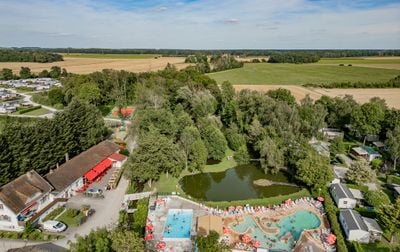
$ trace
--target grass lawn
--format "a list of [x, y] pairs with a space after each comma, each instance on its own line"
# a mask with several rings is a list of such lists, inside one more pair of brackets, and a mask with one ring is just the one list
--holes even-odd
[[83, 217], [83, 213], [81, 212], [79, 212], [79, 214], [73, 217], [68, 216], [68, 214], [66, 210], [62, 215], [57, 218], [57, 220], [63, 222], [65, 224], [69, 227], [75, 227], [79, 225], [80, 221]]
[[367, 244], [363, 244], [361, 245], [365, 252], [369, 252], [386, 251], [390, 252], [391, 251], [399, 251], [395, 249], [398, 248], [399, 244], [398, 241], [400, 241], [400, 234], [396, 233], [395, 236], [393, 244], [389, 244], [391, 243], [387, 240], [386, 240], [384, 236], [386, 236], [390, 240], [389, 235], [385, 234], [379, 242]]
[[84, 53], [71, 53], [69, 54], [63, 54], [63, 57], [68, 58], [68, 57], [79, 58], [90, 58], [109, 59], [145, 59], [154, 58], [159, 56], [161, 55], [153, 54], [104, 54]]
[[[191, 173], [188, 171], [183, 171], [178, 179], [170, 175], [162, 174], [157, 182], [153, 182], [151, 189], [147, 183], [144, 190], [147, 191], [152, 190], [156, 188], [158, 192], [170, 193], [171, 192], [178, 192], [181, 194], [186, 194], [182, 190], [179, 185], [179, 180], [184, 176], [191, 174], [200, 173], [196, 172]], [[226, 156], [220, 163], [211, 165], [206, 165], [203, 170], [203, 172], [220, 172], [236, 166], [236, 162], [235, 162], [232, 157], [229, 161], [227, 158], [229, 156], [233, 156], [233, 150], [227, 149]]]
[[278, 64], [262, 63], [256, 64], [248, 63], [243, 66], [245, 67], [225, 71], [207, 74], [208, 76], [214, 79], [220, 84], [224, 81], [229, 81], [233, 84], [285, 84], [298, 85], [312, 83], [353, 82], [361, 81], [364, 82], [383, 82], [400, 75], [400, 70], [386, 69], [379, 68], [338, 66], [319, 64]]
[[28, 112], [23, 114], [24, 115], [38, 116], [42, 115], [47, 114], [51, 111], [48, 110], [43, 108], [41, 108], [31, 111]]
[[323, 58], [318, 61], [317, 64], [400, 64], [400, 58], [383, 57], [379, 58], [378, 57], [366, 58], [349, 57], [347, 58]]

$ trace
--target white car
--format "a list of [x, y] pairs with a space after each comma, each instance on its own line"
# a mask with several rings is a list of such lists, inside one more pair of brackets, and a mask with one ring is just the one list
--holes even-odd
[[66, 228], [67, 228], [65, 224], [61, 222], [53, 220], [50, 220], [43, 223], [43, 228], [45, 231], [54, 232], [62, 232], [66, 230]]

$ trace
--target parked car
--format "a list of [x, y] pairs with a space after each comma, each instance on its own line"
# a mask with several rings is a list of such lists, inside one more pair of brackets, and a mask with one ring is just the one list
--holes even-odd
[[94, 188], [90, 189], [87, 191], [87, 192], [91, 194], [101, 194], [104, 192], [100, 189]]
[[61, 222], [53, 220], [48, 220], [42, 224], [43, 226], [43, 230], [51, 232], [62, 232], [66, 230], [67, 228], [65, 224]]

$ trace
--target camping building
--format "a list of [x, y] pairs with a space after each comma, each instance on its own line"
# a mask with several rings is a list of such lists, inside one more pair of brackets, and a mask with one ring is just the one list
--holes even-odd
[[370, 234], [367, 226], [364, 222], [361, 216], [357, 211], [350, 209], [346, 209], [340, 211], [339, 219], [346, 236], [347, 241], [357, 241], [363, 243], [369, 243], [370, 239]]
[[356, 156], [360, 158], [362, 158], [370, 162], [377, 158], [381, 158], [382, 157], [381, 154], [380, 154], [371, 147], [365, 146], [361, 146], [363, 147], [356, 147], [352, 148], [352, 153]]
[[126, 158], [120, 154], [118, 154], [119, 146], [110, 141], [103, 141], [78, 155], [62, 165], [55, 170], [48, 173], [45, 177], [54, 188], [54, 193], [57, 198], [69, 198], [77, 194], [76, 193], [84, 190], [88, 183], [92, 182], [113, 165], [122, 165]]
[[26, 221], [31, 219], [38, 212], [47, 207], [54, 200], [50, 192], [53, 190], [52, 186], [36, 172], [32, 170], [19, 177], [0, 188], [0, 229], [2, 230], [23, 231]]
[[339, 183], [337, 184], [332, 184], [330, 190], [334, 200], [338, 208], [349, 208], [351, 209], [355, 207], [357, 203], [357, 201], [354, 197], [352, 193], [347, 187], [346, 185]]

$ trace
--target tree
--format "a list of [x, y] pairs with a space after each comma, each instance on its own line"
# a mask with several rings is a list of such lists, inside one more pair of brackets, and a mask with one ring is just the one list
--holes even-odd
[[394, 166], [393, 164], [394, 169], [398, 168], [397, 167], [397, 161], [400, 156], [400, 125], [398, 125], [392, 130], [388, 130], [387, 135], [386, 133], [387, 138], [385, 143], [386, 143], [388, 150], [392, 158]]
[[0, 73], [0, 79], [3, 80], [12, 80], [14, 76], [12, 70], [7, 68], [3, 68]]
[[78, 98], [91, 104], [97, 104], [101, 97], [100, 96], [100, 90], [98, 86], [93, 82], [89, 82], [81, 85], [78, 90], [78, 94], [77, 96]]
[[207, 149], [204, 143], [201, 139], [197, 139], [196, 141], [192, 143], [190, 150], [189, 157], [189, 170], [191, 171], [195, 170], [202, 171], [202, 170], [205, 165], [207, 161], [208, 155]]
[[21, 79], [27, 79], [32, 77], [32, 75], [31, 71], [29, 67], [21, 67], [19, 74]]
[[275, 140], [270, 137], [266, 137], [258, 143], [257, 148], [259, 150], [261, 167], [264, 169], [265, 173], [270, 172], [274, 174], [278, 172], [280, 168], [284, 165], [284, 161], [283, 150], [277, 145]]
[[199, 250], [199, 252], [218, 252], [229, 251], [228, 247], [220, 243], [219, 242], [219, 234], [213, 230], [211, 230], [209, 234], [206, 236], [200, 236], [202, 235], [197, 236], [196, 241], [197, 247]]
[[225, 135], [229, 146], [232, 150], [237, 151], [241, 146], [246, 144], [246, 140], [244, 136], [245, 135], [240, 134], [237, 126], [233, 122], [229, 128], [225, 130]]
[[314, 188], [314, 189], [323, 187], [333, 180], [334, 176], [333, 177], [333, 172], [329, 164], [329, 160], [315, 152], [316, 151], [312, 150], [308, 151], [306, 156], [304, 159], [300, 159], [296, 164], [297, 168], [296, 174], [296, 178], [301, 181], [308, 186]]
[[225, 155], [227, 148], [227, 142], [224, 136], [221, 131], [217, 128], [211, 125], [208, 125], [202, 130], [201, 135], [207, 149], [208, 153], [208, 157], [215, 160], [222, 160], [225, 156]]
[[383, 225], [384, 225], [391, 235], [391, 244], [393, 241], [394, 233], [398, 230], [400, 229], [400, 198], [397, 198], [395, 202], [392, 204], [381, 205], [377, 210], [378, 219], [380, 220]]
[[64, 102], [64, 93], [62, 89], [58, 87], [54, 87], [52, 88], [51, 88], [48, 94], [48, 98], [51, 105], [59, 104], [63, 104]]
[[248, 152], [247, 147], [246, 145], [242, 145], [242, 146], [238, 148], [238, 149], [234, 154], [234, 159], [238, 165], [244, 165], [249, 163], [250, 161], [250, 157]]
[[177, 177], [184, 167], [184, 158], [181, 151], [178, 148], [171, 140], [153, 130], [139, 138], [138, 146], [132, 153], [127, 164], [127, 174], [130, 179], [142, 183], [148, 181], [150, 188], [152, 180], [157, 179], [161, 173], [171, 173]]
[[110, 237], [109, 236], [109, 232], [104, 228], [100, 229], [98, 229], [94, 231], [92, 231], [86, 236], [80, 236], [78, 235], [75, 242], [69, 242], [71, 252], [81, 252], [92, 251], [107, 252], [111, 252], [112, 250], [111, 245], [112, 247], [112, 241]]
[[365, 160], [360, 160], [353, 162], [351, 166], [346, 174], [347, 180], [356, 184], [361, 184], [366, 183], [371, 181], [375, 178], [375, 174]]
[[48, 70], [45, 69], [41, 71], [38, 75], [38, 77], [43, 78], [50, 77], [50, 74]]
[[391, 203], [390, 199], [388, 195], [382, 191], [378, 190], [372, 190], [365, 192], [364, 195], [366, 202], [371, 206], [375, 207], [379, 207], [382, 205], [387, 205]]
[[346, 149], [345, 145], [344, 144], [343, 139], [341, 137], [337, 137], [333, 139], [331, 144], [329, 148], [330, 154], [331, 154], [331, 158], [335, 158], [337, 154], [345, 153]]
[[189, 168], [188, 167], [188, 164], [189, 156], [191, 152], [193, 143], [197, 140], [200, 139], [200, 134], [197, 128], [193, 126], [189, 126], [189, 127], [184, 128], [180, 136], [179, 143], [179, 145], [183, 151], [185, 158], [185, 169]]
[[294, 96], [293, 96], [289, 90], [283, 88], [279, 88], [274, 90], [269, 90], [267, 93], [268, 96], [278, 101], [281, 101], [286, 103], [290, 105], [294, 105], [296, 101]]
[[385, 117], [385, 109], [380, 102], [372, 101], [371, 102], [365, 103], [359, 107], [356, 107], [353, 111], [351, 115], [351, 122], [353, 133], [357, 136], [364, 137], [364, 144], [366, 135], [376, 135], [380, 132], [381, 128], [381, 124]]
[[49, 74], [51, 78], [55, 78], [56, 79], [60, 77], [61, 73], [61, 68], [57, 66], [52, 66], [50, 70]]
[[309, 136], [315, 136], [319, 129], [323, 128], [325, 125], [325, 118], [328, 114], [323, 105], [317, 103], [313, 103], [313, 101], [308, 95], [303, 99], [301, 101], [301, 105], [299, 108], [299, 115], [302, 122], [302, 126], [301, 129], [304, 135]]
[[145, 251], [144, 242], [143, 238], [140, 237], [137, 233], [130, 231], [113, 231], [111, 234], [112, 245], [112, 249], [117, 252], [141, 251]]

